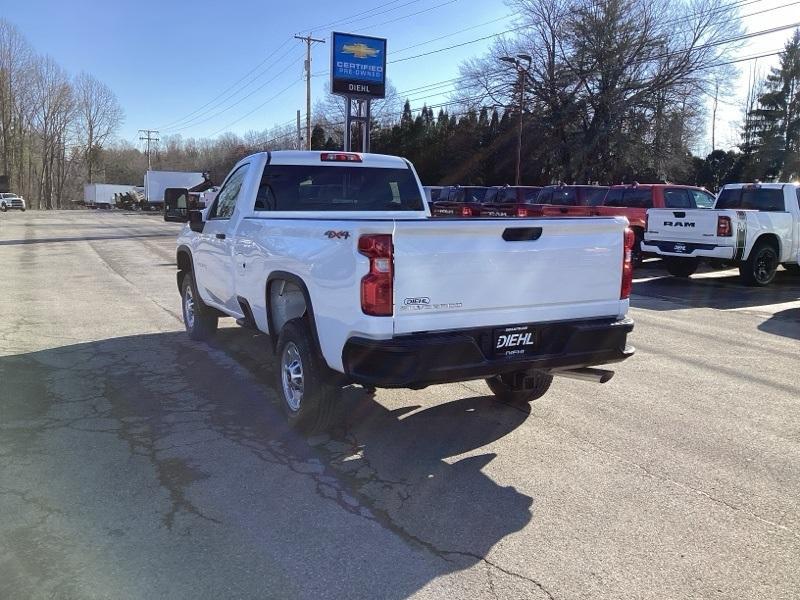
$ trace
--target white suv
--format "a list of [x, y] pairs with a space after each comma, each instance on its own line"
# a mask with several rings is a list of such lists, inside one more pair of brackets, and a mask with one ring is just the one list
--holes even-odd
[[18, 209], [24, 212], [26, 209], [25, 199], [13, 193], [0, 193], [0, 211], [5, 212], [9, 209]]

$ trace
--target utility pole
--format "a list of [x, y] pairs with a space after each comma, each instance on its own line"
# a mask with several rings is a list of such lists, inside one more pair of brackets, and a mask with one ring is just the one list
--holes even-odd
[[311, 52], [312, 43], [325, 43], [325, 39], [314, 39], [310, 34], [307, 36], [301, 36], [295, 35], [294, 38], [305, 42], [307, 47], [306, 52], [305, 68], [306, 72], [306, 147], [307, 151], [311, 149], [311, 65], [312, 61]]
[[298, 150], [302, 149], [301, 121], [301, 112], [298, 108], [297, 113], [297, 122], [296, 120], [297, 128], [297, 142], [296, 146]]
[[159, 132], [156, 130], [144, 129], [140, 129], [139, 132], [140, 135], [139, 140], [146, 141], [146, 153], [148, 161], [148, 170], [151, 170], [151, 142], [158, 142], [159, 138], [158, 136]]
[[[523, 129], [524, 95], [525, 85], [532, 60], [532, 56], [525, 54], [518, 54], [516, 58], [512, 57], [501, 57], [500, 60], [514, 65], [517, 71], [519, 84], [519, 101], [520, 99], [519, 110], [518, 135], [515, 185], [519, 186], [521, 179], [521, 165], [522, 143]], [[523, 67], [522, 61], [527, 61], [527, 66]]]

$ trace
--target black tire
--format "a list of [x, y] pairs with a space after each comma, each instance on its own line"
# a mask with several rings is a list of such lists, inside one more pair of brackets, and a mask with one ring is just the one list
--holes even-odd
[[745, 285], [755, 287], [763, 287], [768, 285], [774, 280], [779, 262], [779, 258], [777, 250], [774, 245], [768, 242], [763, 241], [756, 243], [746, 261], [741, 264], [739, 268], [741, 280]]
[[783, 264], [784, 269], [788, 272], [793, 275], [800, 275], [800, 264]]
[[[532, 371], [523, 373], [514, 373], [499, 375], [486, 379], [487, 385], [498, 400], [510, 404], [524, 404], [529, 403], [543, 396], [549, 389], [553, 380], [553, 375], [540, 371]], [[514, 384], [514, 379], [519, 379], [523, 376], [533, 380], [527, 389]]]
[[[182, 314], [185, 327], [190, 338], [199, 341], [209, 341], [215, 334], [218, 327], [218, 315], [214, 309], [204, 304], [197, 291], [192, 272], [187, 272], [183, 277], [181, 283]], [[192, 313], [189, 314], [190, 301]]]
[[4, 203], [3, 205], [0, 205], [0, 211], [5, 212], [7, 211], [7, 207]]
[[699, 266], [699, 260], [690, 258], [664, 258], [665, 266], [670, 275], [680, 278], [687, 278], [696, 272]]
[[26, 210], [26, 208], [21, 208], [21, 212], [25, 212]]
[[644, 260], [644, 255], [641, 247], [643, 240], [644, 234], [642, 230], [637, 228], [633, 228], [635, 239], [631, 254], [632, 267], [636, 268], [640, 267]]
[[305, 320], [301, 318], [291, 320], [285, 324], [280, 333], [277, 345], [278, 367], [276, 377], [276, 390], [281, 400], [281, 406], [291, 427], [309, 435], [327, 430], [330, 426], [335, 404], [340, 394], [340, 387], [336, 385], [334, 375], [317, 351], [308, 326]]

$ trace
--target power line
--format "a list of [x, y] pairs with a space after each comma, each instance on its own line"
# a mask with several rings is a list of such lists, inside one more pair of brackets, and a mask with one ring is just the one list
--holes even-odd
[[162, 126], [161, 129], [165, 129], [182, 122], [188, 119], [195, 114], [211, 104], [237, 85], [251, 74], [257, 70], [275, 55], [279, 51], [288, 44], [290, 40], [287, 39], [268, 55], [259, 63], [232, 84], [226, 88], [216, 96], [200, 107], [189, 113], [185, 116]]

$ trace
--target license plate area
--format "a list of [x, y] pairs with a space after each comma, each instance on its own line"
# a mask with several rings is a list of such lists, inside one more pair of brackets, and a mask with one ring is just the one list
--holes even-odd
[[538, 342], [538, 333], [535, 327], [531, 325], [521, 325], [494, 329], [492, 337], [493, 347], [493, 354], [495, 358], [504, 358], [523, 357], [533, 353], [536, 349]]

